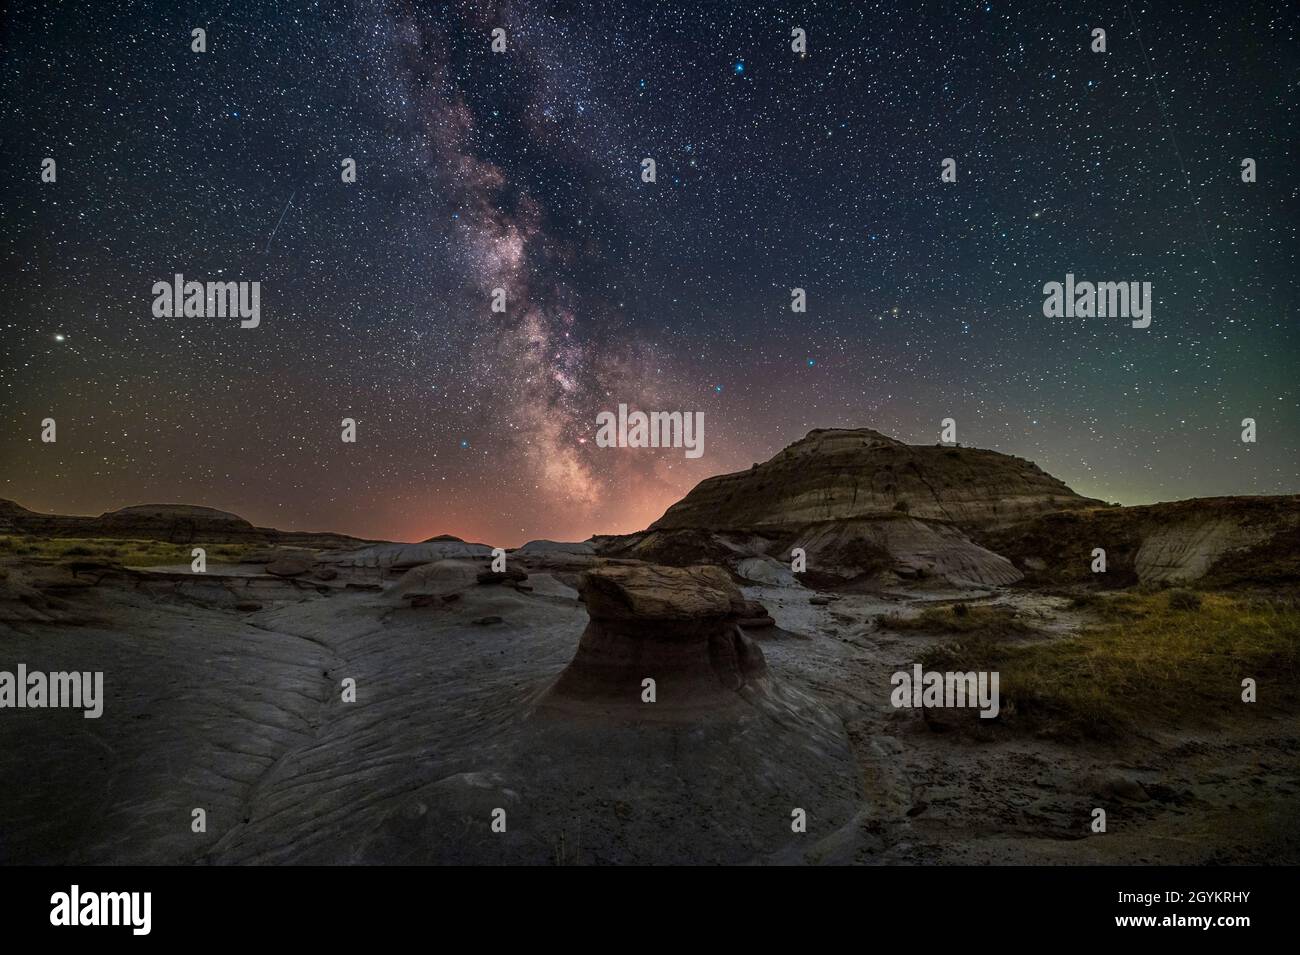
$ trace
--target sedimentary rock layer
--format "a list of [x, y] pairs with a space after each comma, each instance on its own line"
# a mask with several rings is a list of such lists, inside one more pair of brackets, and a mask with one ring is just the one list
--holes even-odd
[[1001, 523], [1042, 512], [1097, 506], [1103, 502], [1084, 498], [1031, 462], [992, 451], [955, 447], [906, 445], [870, 429], [818, 429], [751, 470], [707, 478], [650, 527], [657, 529], [696, 527], [752, 529], [895, 514], [948, 521], [962, 526]]

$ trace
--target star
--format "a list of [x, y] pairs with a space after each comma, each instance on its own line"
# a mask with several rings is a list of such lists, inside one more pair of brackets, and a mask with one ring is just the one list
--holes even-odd
[[[6, 398], [39, 421], [56, 393], [77, 421], [75, 456], [40, 455], [22, 429], [0, 430], [10, 498], [37, 510], [92, 513], [166, 493], [247, 504], [261, 522], [417, 541], [444, 532], [506, 542], [642, 530], [703, 478], [740, 468], [824, 425], [876, 426], [909, 443], [929, 435], [944, 413], [971, 419], [986, 446], [1032, 459], [1084, 495], [1134, 503], [1213, 493], [1300, 492], [1289, 453], [1300, 441], [1293, 394], [1295, 327], [1287, 321], [1292, 252], [1284, 180], [1270, 174], [1294, 127], [1284, 17], [1219, 18], [1195, 31], [1153, 6], [1132, 5], [1147, 50], [1122, 16], [1128, 51], [1094, 55], [1076, 14], [1053, 7], [1021, 19], [986, 0], [948, 10], [943, 31], [910, 6], [817, 4], [813, 57], [791, 53], [790, 24], [752, 17], [752, 3], [664, 0], [635, 15], [609, 15], [599, 0], [574, 0], [562, 18], [538, 4], [511, 4], [508, 53], [488, 54], [474, 3], [222, 6], [222, 27], [242, 43], [158, 51], [150, 30], [170, 22], [166, 3], [138, 0], [136, 17], [94, 24], [97, 46], [122, 56], [65, 57], [56, 76], [47, 65], [83, 20], [62, 24], [51, 5], [20, 5], [5, 53], [10, 137], [54, 152], [58, 181], [42, 182], [37, 159], [5, 180], [0, 245], [38, 251], [3, 273]], [[594, 417], [619, 405], [671, 412], [700, 401], [701, 387], [719, 399], [702, 458], [667, 466], [651, 455], [596, 447]], [[1069, 272], [1079, 280], [1154, 279], [1153, 323], [1144, 335], [1102, 321], [1044, 321], [1041, 288]], [[261, 282], [261, 327], [220, 318], [152, 319], [149, 290], [179, 272], [192, 279]], [[1223, 424], [1276, 408], [1267, 438], [1234, 459]], [[1187, 422], [1176, 443], [1134, 465], [1134, 446], [1163, 434], [1173, 409]], [[349, 413], [361, 421], [356, 454], [338, 455], [336, 423]], [[1206, 84], [1182, 62], [1217, 63], [1235, 84]], [[980, 57], [960, 49], [953, 36], [985, 37]], [[1240, 181], [1245, 155], [1259, 161], [1259, 182]], [[956, 153], [958, 181], [942, 183], [941, 162]], [[791, 288], [806, 288], [808, 312], [791, 312]], [[657, 162], [657, 187], [641, 182], [644, 158]], [[346, 158], [357, 162], [356, 182], [340, 179]], [[1025, 431], [1022, 409], [1033, 408], [1041, 426]]]

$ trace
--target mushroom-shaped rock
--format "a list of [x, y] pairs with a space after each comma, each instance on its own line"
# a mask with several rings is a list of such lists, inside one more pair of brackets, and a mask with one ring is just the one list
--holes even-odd
[[[715, 566], [672, 567], [652, 565], [609, 565], [583, 573], [579, 586], [590, 616], [575, 656], [547, 693], [548, 703], [582, 702], [636, 707], [641, 716], [649, 718], [677, 715], [686, 710], [732, 705], [741, 702], [739, 694], [763, 685], [767, 667], [761, 650], [736, 627], [746, 608], [746, 602], [725, 571]], [[644, 702], [646, 679], [654, 680], [654, 703]]]

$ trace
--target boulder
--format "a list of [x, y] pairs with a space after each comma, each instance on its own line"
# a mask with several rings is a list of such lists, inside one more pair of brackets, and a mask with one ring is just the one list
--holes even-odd
[[1114, 772], [1100, 777], [1094, 781], [1094, 787], [1097, 793], [1106, 798], [1141, 803], [1150, 801], [1151, 797], [1143, 785], [1138, 781], [1120, 773]]
[[734, 569], [737, 575], [745, 580], [762, 585], [791, 587], [802, 586], [797, 578], [792, 572], [788, 564], [767, 556], [744, 558], [736, 562]]
[[274, 560], [267, 564], [265, 569], [268, 574], [281, 577], [296, 577], [304, 575], [310, 572], [314, 565], [314, 561], [305, 558], [293, 557], [283, 557]]
[[407, 571], [393, 587], [394, 597], [407, 598], [419, 595], [445, 595], [460, 591], [475, 584], [481, 565], [471, 560], [448, 559], [422, 565]]

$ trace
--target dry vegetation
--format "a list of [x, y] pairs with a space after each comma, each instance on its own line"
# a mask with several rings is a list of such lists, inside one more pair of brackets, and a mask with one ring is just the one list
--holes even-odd
[[[922, 659], [928, 668], [947, 671], [999, 670], [1004, 713], [999, 722], [1062, 737], [1112, 738], [1146, 727], [1191, 727], [1294, 711], [1300, 700], [1300, 606], [1294, 598], [1269, 598], [1177, 591], [1149, 594], [1126, 593], [1079, 598], [1095, 623], [1072, 638], [1029, 645], [1005, 645], [983, 634], [929, 651]], [[1242, 681], [1249, 677], [1257, 682], [1258, 703], [1242, 703]]]
[[895, 614], [881, 615], [876, 621], [881, 628], [901, 632], [918, 632], [942, 634], [960, 634], [967, 637], [978, 637], [992, 639], [1014, 635], [1027, 635], [1037, 632], [1035, 628], [1021, 618], [1014, 609], [1008, 607], [971, 605], [958, 603], [947, 606], [928, 608], [917, 615], [908, 617]]

